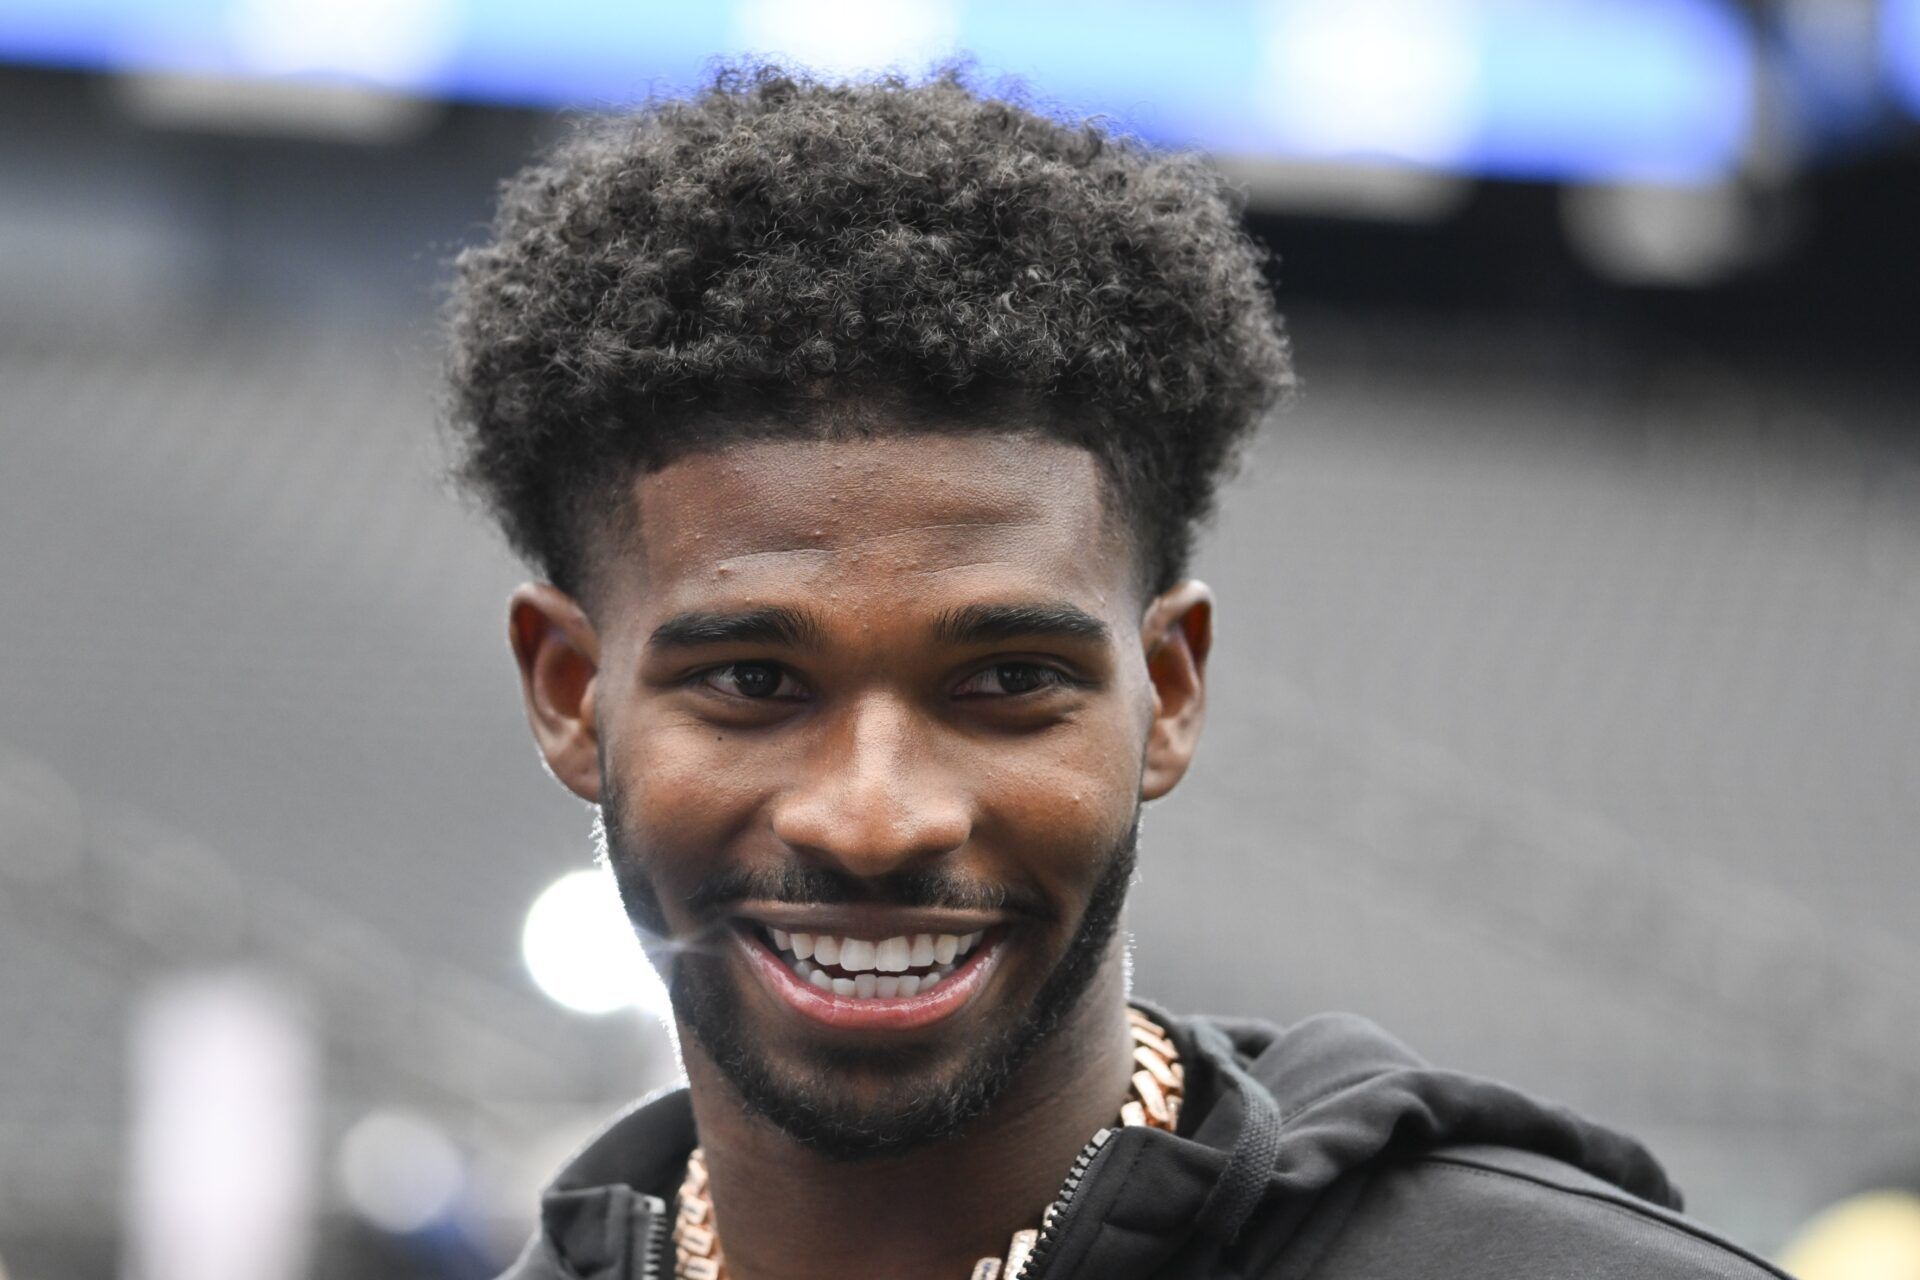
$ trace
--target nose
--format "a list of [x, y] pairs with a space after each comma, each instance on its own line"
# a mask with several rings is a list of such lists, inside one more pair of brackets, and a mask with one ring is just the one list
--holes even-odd
[[778, 797], [771, 816], [775, 835], [795, 851], [831, 864], [855, 877], [874, 878], [921, 865], [962, 848], [971, 833], [971, 803], [933, 746], [931, 727], [921, 723], [911, 707], [876, 693], [821, 721], [818, 734], [806, 745], [807, 758], [796, 781]]

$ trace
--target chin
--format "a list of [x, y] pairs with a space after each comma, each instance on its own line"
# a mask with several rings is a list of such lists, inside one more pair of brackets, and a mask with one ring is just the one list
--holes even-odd
[[[1135, 859], [1138, 817], [1119, 841], [1089, 862], [1095, 871], [1079, 910], [1030, 894], [1024, 910], [1006, 909], [1007, 892], [983, 895], [956, 881], [860, 883], [836, 873], [712, 873], [704, 895], [685, 885], [660, 893], [612, 812], [605, 826], [611, 859], [629, 914], [643, 929], [665, 924], [661, 901], [710, 899], [699, 923], [688, 927], [700, 940], [672, 950], [668, 985], [676, 1018], [690, 1050], [697, 1048], [745, 1111], [776, 1127], [802, 1146], [842, 1160], [881, 1157], [956, 1137], [985, 1115], [1020, 1074], [1056, 1037], [1108, 967], [1124, 964], [1115, 938]], [[851, 970], [889, 970], [916, 979], [912, 993], [851, 991]], [[788, 949], [793, 937], [816, 930], [861, 941], [858, 961], [842, 939], [824, 961]], [[926, 955], [930, 935], [971, 936], [945, 945]], [[821, 990], [824, 963], [834, 989]]]
[[834, 1159], [854, 1160], [886, 1157], [958, 1136], [983, 1115], [1044, 1042], [1050, 1029], [1035, 1025], [1033, 999], [1002, 996], [967, 1011], [967, 1017], [905, 1037], [878, 1037], [802, 1031], [773, 1025], [788, 1020], [761, 1006], [753, 980], [712, 956], [688, 956], [676, 968], [671, 990], [677, 1019], [749, 1112], [781, 1130], [798, 1144]]

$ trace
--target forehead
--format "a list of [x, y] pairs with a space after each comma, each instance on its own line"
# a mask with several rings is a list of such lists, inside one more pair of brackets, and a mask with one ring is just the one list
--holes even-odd
[[1131, 547], [1112, 512], [1100, 465], [1087, 450], [1028, 433], [903, 434], [867, 439], [754, 441], [685, 457], [635, 480], [637, 536], [611, 576], [637, 592], [648, 614], [709, 605], [722, 598], [739, 603], [800, 602], [822, 609], [864, 593], [890, 595], [901, 605], [937, 601], [940, 608], [977, 594], [1070, 596], [1090, 605], [1119, 605], [1133, 581]]

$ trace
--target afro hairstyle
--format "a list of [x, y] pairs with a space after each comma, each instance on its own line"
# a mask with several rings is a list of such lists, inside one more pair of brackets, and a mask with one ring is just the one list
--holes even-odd
[[[1293, 384], [1290, 352], [1265, 271], [1267, 256], [1245, 233], [1219, 176], [1195, 156], [1155, 150], [1093, 122], [1065, 123], [1023, 103], [1016, 90], [980, 91], [963, 68], [844, 84], [758, 64], [722, 66], [697, 94], [589, 121], [504, 185], [489, 238], [457, 255], [448, 310], [447, 415], [460, 480], [494, 514], [513, 548], [561, 588], [579, 596], [589, 583], [596, 528], [624, 516], [634, 477], [685, 455], [759, 437], [826, 438], [858, 420], [861, 430], [958, 431], [1019, 425], [1089, 449], [1103, 466], [1113, 507], [1135, 537], [1141, 588], [1154, 593], [1177, 581], [1237, 446]], [[884, 415], [826, 412], [850, 401], [888, 406]]]

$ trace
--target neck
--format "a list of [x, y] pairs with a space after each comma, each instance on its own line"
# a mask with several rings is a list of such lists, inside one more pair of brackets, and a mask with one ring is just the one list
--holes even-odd
[[1123, 968], [1116, 949], [1071, 1016], [1009, 1084], [988, 1112], [960, 1137], [890, 1157], [850, 1162], [826, 1158], [744, 1111], [739, 1098], [689, 1038], [685, 1044], [691, 1097], [730, 1280], [825, 1280], [857, 1275], [963, 1280], [980, 1257], [1004, 1255], [1013, 1231], [1037, 1226], [1077, 1155], [1097, 1130], [1114, 1124], [1131, 1075], [1131, 1044], [1126, 1026]]

